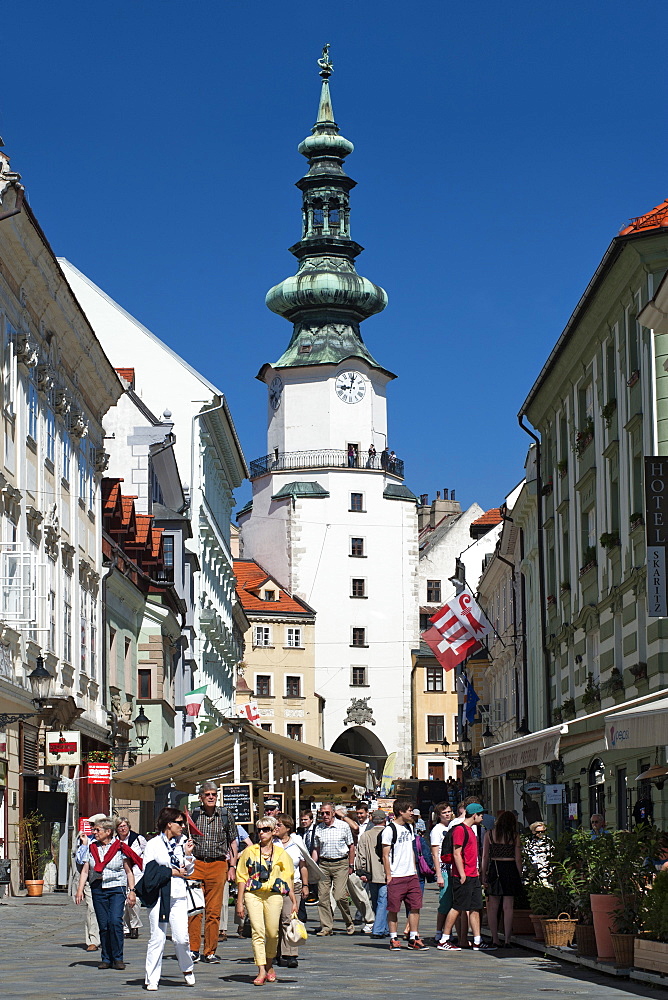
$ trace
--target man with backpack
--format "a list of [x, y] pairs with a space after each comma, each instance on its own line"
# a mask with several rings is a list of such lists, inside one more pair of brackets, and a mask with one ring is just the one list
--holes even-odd
[[479, 851], [478, 838], [472, 827], [481, 824], [485, 810], [479, 802], [467, 804], [464, 821], [451, 828], [452, 842], [452, 851], [453, 903], [445, 922], [442, 941], [437, 947], [439, 951], [460, 951], [461, 947], [450, 942], [449, 937], [456, 920], [462, 912], [468, 911], [471, 928], [474, 936], [473, 951], [496, 950], [494, 946], [483, 943], [480, 931], [480, 911], [482, 907], [482, 889], [479, 868]]
[[394, 818], [383, 831], [379, 839], [379, 847], [382, 852], [382, 859], [386, 877], [387, 892], [388, 923], [390, 934], [390, 952], [401, 950], [402, 946], [397, 933], [398, 913], [402, 903], [408, 906], [409, 938], [408, 949], [421, 951], [427, 948], [418, 933], [420, 911], [422, 904], [422, 894], [416, 868], [416, 859], [413, 844], [414, 837], [412, 819], [413, 804], [396, 799], [393, 804]]
[[[217, 965], [220, 961], [215, 952], [218, 943], [221, 911], [225, 881], [235, 879], [238, 840], [236, 819], [227, 807], [217, 807], [218, 787], [213, 781], [204, 781], [200, 787], [199, 793], [201, 808], [193, 809], [192, 820], [198, 832], [192, 829], [194, 844], [195, 868], [192, 878], [202, 882], [205, 905], [204, 949], [203, 962]], [[201, 931], [201, 913], [189, 917], [189, 929], [190, 947], [194, 961], [200, 961]]]

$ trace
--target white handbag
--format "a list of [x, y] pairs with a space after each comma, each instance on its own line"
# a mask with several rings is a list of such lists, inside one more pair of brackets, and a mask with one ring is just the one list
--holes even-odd
[[308, 936], [305, 925], [295, 916], [293, 916], [287, 929], [285, 932], [285, 937], [288, 942], [297, 946], [302, 941], [307, 939]]
[[201, 883], [188, 880], [186, 880], [187, 902], [187, 911], [189, 916], [199, 914], [203, 912], [205, 908], [205, 904], [204, 895]]

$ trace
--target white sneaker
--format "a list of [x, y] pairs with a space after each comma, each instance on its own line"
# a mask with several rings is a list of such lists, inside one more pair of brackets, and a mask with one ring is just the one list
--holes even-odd
[[196, 983], [195, 975], [193, 971], [188, 972], [184, 974], [184, 978], [186, 985], [190, 987], [194, 987]]
[[148, 984], [146, 984], [145, 989], [148, 991], [158, 991], [158, 985]]
[[374, 924], [372, 923], [366, 923], [363, 927], [363, 934], [368, 935], [372, 933]]

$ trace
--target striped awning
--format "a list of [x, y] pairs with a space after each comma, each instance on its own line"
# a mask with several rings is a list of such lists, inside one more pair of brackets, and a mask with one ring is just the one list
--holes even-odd
[[233, 773], [236, 732], [240, 735], [241, 781], [268, 781], [268, 753], [274, 753], [273, 768], [278, 782], [282, 775], [287, 783], [296, 771], [308, 771], [321, 777], [372, 788], [372, 774], [364, 762], [262, 730], [243, 719], [235, 718], [225, 722], [221, 727], [118, 773], [113, 779], [113, 793], [117, 797], [150, 801], [154, 799], [156, 786], [170, 784], [185, 792], [194, 792], [201, 781]]

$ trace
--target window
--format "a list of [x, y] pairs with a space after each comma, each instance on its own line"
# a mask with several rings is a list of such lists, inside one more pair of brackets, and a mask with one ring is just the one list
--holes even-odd
[[456, 714], [453, 718], [453, 742], [457, 743], [460, 739], [460, 723], [459, 716]]
[[364, 497], [362, 493], [350, 493], [350, 511], [364, 512], [364, 504], [363, 506]]
[[3, 363], [3, 381], [4, 397], [3, 402], [5, 411], [9, 417], [13, 417], [15, 413], [16, 385], [16, 359], [14, 343], [17, 333], [15, 329], [7, 321], [5, 332], [5, 339]]
[[287, 724], [287, 734], [288, 738], [298, 741], [302, 741], [302, 734], [303, 728], [302, 724]]
[[63, 430], [62, 441], [62, 477], [69, 482], [70, 476], [71, 446], [68, 433]]
[[287, 641], [287, 646], [290, 647], [301, 648], [302, 646], [301, 628], [294, 628], [288, 627], [286, 631]]
[[366, 637], [366, 628], [352, 628], [352, 646], [363, 647], [367, 646]]
[[156, 475], [152, 464], [151, 463], [150, 474], [150, 480], [151, 502], [153, 504], [165, 505], [163, 493], [158, 479]]
[[298, 676], [286, 676], [286, 697], [292, 697], [297, 698], [301, 697], [301, 678]]
[[365, 589], [365, 579], [361, 578], [353, 578], [351, 588], [351, 596], [355, 598], [362, 598], [366, 596]]
[[351, 540], [351, 550], [350, 552], [351, 556], [360, 557], [364, 557], [364, 539], [360, 538], [353, 537]]
[[54, 410], [47, 406], [45, 417], [46, 437], [46, 458], [53, 463], [55, 462], [56, 430]]
[[259, 727], [262, 730], [266, 732], [272, 732], [272, 724], [270, 723], [261, 723]]
[[87, 616], [88, 594], [82, 590], [80, 600], [80, 668], [82, 673], [86, 673], [88, 664], [87, 660], [88, 646], [88, 629]]
[[443, 671], [443, 667], [439, 666], [427, 666], [426, 671], [427, 691], [436, 692], [441, 692], [444, 690]]
[[48, 607], [49, 619], [48, 650], [53, 653], [56, 653], [56, 592], [52, 588], [49, 592]]
[[367, 686], [367, 666], [351, 666], [351, 686], [358, 686], [362, 687]]
[[72, 660], [72, 579], [70, 574], [65, 573], [64, 578], [64, 589], [63, 593], [64, 601], [63, 632], [63, 660], [71, 664]]
[[441, 603], [441, 580], [427, 580], [427, 603]]
[[38, 394], [37, 387], [34, 381], [35, 368], [31, 369], [28, 387], [28, 434], [36, 443], [38, 436], [39, 399]]
[[78, 480], [79, 488], [78, 493], [80, 501], [85, 502], [87, 491], [87, 477], [86, 448], [86, 441], [82, 440], [79, 447], [78, 468]]
[[444, 738], [444, 716], [427, 715], [427, 742], [441, 743]]
[[256, 675], [256, 695], [259, 697], [271, 697], [271, 675]]
[[151, 669], [138, 669], [138, 698], [143, 699], [150, 699], [152, 696]]
[[254, 646], [265, 646], [267, 647], [271, 645], [271, 632], [270, 627], [260, 626], [254, 626]]
[[269, 589], [265, 590], [264, 589], [263, 598], [264, 601], [274, 602], [276, 599], [276, 591]]
[[89, 603], [90, 619], [90, 679], [96, 680], [97, 660], [96, 654], [97, 632], [97, 601], [91, 594]]

